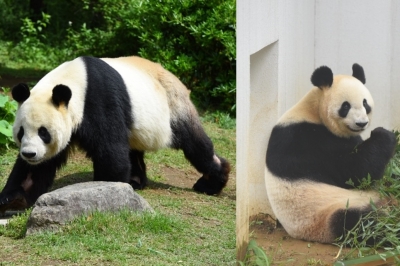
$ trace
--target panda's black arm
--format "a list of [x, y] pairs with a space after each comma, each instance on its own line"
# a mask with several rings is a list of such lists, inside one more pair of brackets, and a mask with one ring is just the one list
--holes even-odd
[[33, 183], [31, 187], [27, 192], [29, 199], [33, 204], [40, 196], [48, 191], [51, 187], [53, 183], [56, 173], [56, 171], [66, 164], [68, 157], [70, 147], [68, 146], [56, 156], [51, 159], [44, 162], [38, 165], [31, 166], [30, 170], [32, 174], [31, 178]]
[[29, 172], [29, 165], [18, 155], [15, 163], [11, 173], [7, 181], [5, 186], [0, 194], [0, 212], [4, 212], [9, 209], [22, 209], [26, 208], [30, 204], [26, 198], [26, 194], [22, 186], [23, 182], [27, 179]]
[[0, 212], [3, 212], [8, 209], [23, 209], [29, 207], [34, 204], [38, 197], [47, 192], [51, 186], [55, 177], [56, 171], [58, 169], [66, 162], [68, 154], [68, 149], [66, 149], [52, 159], [35, 166], [30, 165], [18, 155], [16, 162], [4, 188], [0, 194]]
[[372, 180], [377, 180], [382, 178], [385, 168], [393, 156], [397, 142], [396, 137], [394, 133], [382, 128], [376, 128], [371, 133], [371, 137], [363, 142], [354, 149], [354, 151], [343, 158], [343, 163], [346, 167], [348, 169], [352, 171], [354, 177], [353, 182], [357, 185], [359, 184], [359, 180], [368, 176], [368, 173]]
[[29, 171], [29, 166], [18, 154], [18, 156], [11, 172], [5, 186], [0, 194], [0, 202], [1, 200], [1, 196], [9, 192], [23, 187], [21, 187], [21, 183], [26, 179]]

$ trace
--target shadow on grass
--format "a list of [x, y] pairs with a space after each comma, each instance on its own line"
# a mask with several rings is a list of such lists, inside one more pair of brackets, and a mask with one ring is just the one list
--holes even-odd
[[[81, 173], [76, 173], [60, 177], [55, 179], [51, 189], [49, 190], [51, 191], [70, 185], [78, 183], [87, 182], [93, 181], [93, 172], [79, 172]], [[163, 189], [167, 190], [169, 189], [173, 189], [192, 192], [193, 190], [190, 188], [184, 188], [160, 182], [157, 182], [149, 179], [148, 182], [148, 186], [144, 189]]]
[[0, 67], [0, 87], [6, 87], [11, 88], [17, 84], [22, 82], [26, 83], [30, 86], [28, 87], [33, 87], [47, 72], [47, 71], [32, 69], [29, 68], [15, 69]]

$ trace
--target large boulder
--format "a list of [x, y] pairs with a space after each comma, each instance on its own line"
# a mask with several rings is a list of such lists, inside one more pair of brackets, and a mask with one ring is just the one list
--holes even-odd
[[79, 183], [67, 186], [42, 195], [36, 202], [33, 207], [32, 211], [27, 224], [27, 235], [42, 231], [52, 231], [59, 230], [60, 226], [82, 215], [88, 214], [95, 211], [117, 211], [123, 209], [128, 209], [134, 211], [149, 211], [153, 212], [153, 210], [146, 200], [136, 193], [130, 185], [126, 183], [116, 182], [87, 182], [83, 183]]

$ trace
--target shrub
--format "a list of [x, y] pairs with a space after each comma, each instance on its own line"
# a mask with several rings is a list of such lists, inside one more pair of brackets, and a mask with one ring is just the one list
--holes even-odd
[[12, 130], [12, 123], [14, 122], [16, 109], [17, 109], [17, 104], [15, 101], [11, 101], [7, 95], [4, 95], [0, 93], [0, 147], [4, 146], [8, 147], [9, 143], [13, 143]]
[[20, 29], [22, 40], [19, 44], [9, 50], [13, 60], [21, 60], [38, 64], [51, 69], [63, 61], [82, 55], [91, 55], [99, 57], [109, 57], [133, 55], [138, 55], [160, 63], [167, 69], [179, 77], [188, 88], [192, 90], [192, 97], [199, 107], [223, 110], [234, 114], [236, 85], [235, 86], [236, 57], [235, 34], [235, 0], [179, 0], [124, 0], [120, 1], [108, 0], [91, 1], [87, 0], [72, 0], [67, 3], [58, 0], [44, 2], [45, 13], [35, 21], [29, 18], [24, 18]]
[[4, 40], [11, 40], [15, 41], [20, 40], [22, 36], [18, 36], [18, 34], [15, 34], [20, 28], [22, 24], [22, 20], [20, 19], [27, 17], [29, 14], [29, 1], [25, 0], [0, 0], [0, 38]]

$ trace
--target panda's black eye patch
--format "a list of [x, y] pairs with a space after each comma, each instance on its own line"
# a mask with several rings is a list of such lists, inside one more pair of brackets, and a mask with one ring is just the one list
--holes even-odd
[[371, 108], [368, 104], [365, 98], [363, 101], [363, 105], [366, 110], [366, 112], [368, 115], [371, 111]]
[[51, 136], [48, 131], [45, 127], [40, 127], [38, 131], [39, 138], [40, 137], [43, 141], [44, 143], [49, 144], [51, 140]]
[[346, 117], [348, 113], [351, 108], [351, 106], [349, 102], [345, 101], [346, 102], [343, 102], [340, 109], [338, 113], [340, 117], [344, 118]]
[[23, 135], [24, 137], [24, 130], [22, 126], [21, 126], [17, 134], [17, 137], [20, 143], [22, 140]]

